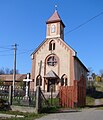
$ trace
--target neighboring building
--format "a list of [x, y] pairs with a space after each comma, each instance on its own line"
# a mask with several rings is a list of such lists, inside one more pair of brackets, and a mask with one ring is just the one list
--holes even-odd
[[[0, 75], [0, 80], [4, 82], [2, 83], [5, 85], [12, 85], [13, 83], [13, 74], [2, 74], [4, 75]], [[17, 86], [20, 82], [24, 81], [22, 80], [25, 79], [27, 76], [27, 74], [16, 74], [15, 86], [16, 84]]]
[[86, 77], [88, 78], [88, 81], [94, 81], [93, 77], [91, 76]]
[[46, 25], [47, 23], [46, 34], [46, 38], [37, 48], [31, 55], [32, 59], [32, 74], [31, 72], [32, 80], [33, 80], [30, 84], [31, 87], [29, 87], [35, 91], [37, 85], [40, 85], [42, 90], [45, 92], [50, 92], [51, 87], [52, 87], [54, 92], [58, 91], [60, 86], [73, 86], [74, 84], [74, 80], [80, 80], [80, 78], [82, 75], [86, 78], [84, 79], [87, 80], [87, 74], [88, 70], [84, 65], [79, 59], [75, 50], [68, 45], [64, 40], [64, 30], [65, 26], [57, 11], [55, 11], [51, 17], [47, 20]]

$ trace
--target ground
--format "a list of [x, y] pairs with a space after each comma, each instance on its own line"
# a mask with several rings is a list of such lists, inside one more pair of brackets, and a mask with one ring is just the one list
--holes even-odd
[[35, 120], [103, 120], [103, 110], [99, 110], [98, 108], [85, 108], [87, 109], [80, 110], [76, 112], [77, 111], [66, 111], [62, 113], [60, 113], [50, 114], [41, 118]]

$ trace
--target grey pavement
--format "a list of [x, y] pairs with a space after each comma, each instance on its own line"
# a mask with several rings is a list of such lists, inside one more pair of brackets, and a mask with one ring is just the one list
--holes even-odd
[[23, 117], [25, 117], [20, 115], [16, 115], [4, 114], [0, 113], [0, 118], [7, 118], [16, 117], [20, 117], [18, 118]]
[[49, 114], [46, 116], [44, 116], [41, 118], [35, 120], [103, 120], [103, 110], [98, 110], [95, 108], [90, 108], [88, 109], [84, 109], [80, 111], [76, 112], [71, 112], [61, 113]]

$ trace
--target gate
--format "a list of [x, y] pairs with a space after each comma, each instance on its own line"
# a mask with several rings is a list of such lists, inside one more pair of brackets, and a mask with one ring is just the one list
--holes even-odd
[[79, 106], [77, 107], [81, 107], [85, 106], [86, 100], [86, 81], [83, 76], [82, 76], [78, 82], [78, 80], [74, 80], [74, 86], [61, 86], [60, 89], [59, 93], [60, 103], [61, 107], [66, 107], [67, 108], [68, 107], [73, 108]]

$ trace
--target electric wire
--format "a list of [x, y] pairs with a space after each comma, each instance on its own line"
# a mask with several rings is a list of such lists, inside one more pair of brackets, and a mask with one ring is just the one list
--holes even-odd
[[[100, 12], [100, 13], [94, 16], [88, 20], [74, 28], [64, 34], [66, 35], [80, 28], [93, 20], [102, 15], [103, 15], [103, 12]], [[7, 47], [0, 46], [0, 48], [4, 49], [8, 49], [7, 50], [1, 51], [0, 52], [5, 52], [13, 50], [13, 47], [12, 49]], [[18, 53], [16, 53], [18, 54], [16, 55], [25, 54], [29, 52], [34, 50], [32, 49], [28, 50], [26, 50], [22, 52]], [[0, 55], [1, 56], [6, 56], [15, 55], [13, 54], [4, 54]], [[9, 46], [10, 48], [10, 45]]]
[[100, 12], [100, 13], [94, 16], [88, 20], [74, 28], [64, 34], [68, 35], [67, 34], [72, 32], [80, 28], [93, 20], [102, 15], [103, 15], [103, 12]]

